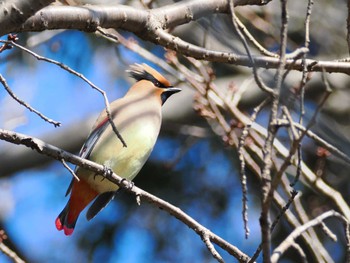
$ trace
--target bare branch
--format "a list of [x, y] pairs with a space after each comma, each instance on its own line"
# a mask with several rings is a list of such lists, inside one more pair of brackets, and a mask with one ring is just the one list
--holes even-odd
[[4, 35], [11, 32], [15, 32], [17, 27], [27, 20], [31, 16], [41, 9], [55, 1], [53, 0], [28, 0], [24, 1], [20, 0], [13, 0], [9, 1], [2, 1], [0, 8], [0, 15], [1, 27], [0, 31], [6, 30], [7, 32], [0, 33], [0, 35]]
[[[164, 31], [164, 30], [178, 26], [200, 18], [205, 16], [209, 13], [229, 13], [229, 5], [227, 0], [208, 0], [204, 3], [200, 0], [192, 0], [192, 1], [180, 3], [150, 10], [142, 10], [126, 6], [119, 5], [111, 6], [86, 6], [82, 7], [72, 6], [50, 6], [43, 9], [31, 17], [23, 24], [18, 24], [14, 30], [3, 26], [0, 35], [4, 35], [11, 32], [16, 32], [39, 31], [57, 29], [75, 29], [90, 32], [95, 32], [98, 27], [105, 28], [123, 29], [131, 32], [144, 39], [197, 59], [251, 67], [251, 61], [248, 56], [227, 52], [206, 49], [189, 43]], [[350, 67], [349, 63], [336, 61], [319, 61], [310, 59], [302, 60], [287, 59], [284, 67], [296, 70], [303, 71], [306, 64], [308, 71], [317, 71], [336, 72], [350, 74]], [[263, 56], [253, 56], [256, 67], [269, 68], [278, 68], [280, 63], [278, 58]], [[265, 4], [270, 1], [257, 1], [235, 1], [235, 5], [261, 4]]]
[[106, 108], [105, 108], [110, 125], [111, 125], [114, 132], [118, 138], [122, 143], [124, 147], [127, 147], [126, 143], [117, 129], [113, 121], [111, 113], [110, 106], [106, 92], [98, 87], [89, 80], [82, 74], [72, 69], [66, 65], [58, 61], [41, 56], [30, 50], [12, 41], [8, 41], [0, 40], [0, 43], [8, 43], [28, 53], [34, 57], [38, 60], [41, 60], [55, 65], [60, 67], [70, 73], [80, 78], [81, 79], [94, 89], [101, 93], [104, 99], [104, 101]]
[[79, 183], [80, 180], [78, 176], [77, 176], [73, 170], [69, 167], [64, 159], [62, 159], [60, 160], [63, 165], [71, 174]]
[[[283, 70], [285, 67], [286, 60], [285, 56], [286, 54], [287, 40], [288, 20], [287, 5], [286, 0], [281, 0], [281, 18], [282, 22], [281, 29], [281, 41], [279, 65], [277, 70], [276, 77], [275, 88], [272, 97], [272, 103], [269, 120], [268, 128], [268, 132], [263, 150], [263, 156], [262, 181], [262, 199], [261, 197], [262, 204], [260, 221], [262, 238], [263, 258], [263, 262], [267, 263], [271, 261], [270, 254], [271, 245], [270, 214], [270, 208], [275, 188], [271, 185], [271, 172], [274, 140], [277, 132], [277, 128], [275, 125], [277, 118], [280, 97], [280, 93], [283, 77]], [[273, 180], [276, 181], [276, 176]]]
[[244, 154], [244, 150], [243, 152], [245, 142], [252, 124], [255, 120], [258, 114], [264, 106], [268, 103], [269, 99], [266, 99], [259, 105], [255, 108], [252, 115], [251, 116], [250, 120], [251, 122], [246, 125], [243, 130], [239, 141], [238, 150], [239, 157], [240, 163], [240, 172], [241, 180], [240, 178], [242, 189], [242, 212], [246, 238], [248, 238], [249, 234], [248, 221], [248, 207], [247, 190], [247, 186], [245, 170], [245, 158], [247, 158]]
[[334, 217], [340, 220], [344, 225], [345, 229], [349, 227], [349, 221], [339, 213], [332, 210], [331, 210], [320, 215], [314, 219], [301, 226], [300, 226], [293, 230], [293, 232], [272, 252], [271, 262], [278, 262], [280, 258], [287, 250], [290, 246], [292, 246], [296, 238], [298, 237], [309, 228], [322, 224], [324, 220], [330, 217]]
[[[316, 232], [313, 228], [309, 228], [309, 229], [301, 234], [301, 236], [315, 258], [316, 262], [320, 262], [324, 261], [328, 263], [334, 263], [333, 259], [332, 259], [316, 234]], [[290, 210], [286, 210], [285, 214], [284, 214], [287, 221], [291, 226], [293, 230], [294, 229], [303, 224], [309, 221], [303, 206], [301, 205], [300, 198], [302, 195], [301, 193], [295, 198], [293, 203], [297, 213], [295, 216]], [[279, 193], [276, 191], [274, 195], [276, 203], [282, 210], [285, 206], [284, 201]], [[283, 177], [282, 182], [283, 186], [289, 186], [290, 184], [289, 180], [287, 180], [287, 177]], [[300, 217], [298, 220], [296, 216]]]
[[[307, 136], [312, 139], [317, 143], [328, 150], [332, 153], [346, 162], [350, 164], [350, 157], [346, 155], [346, 154], [336, 147], [326, 141], [310, 130], [308, 130], [303, 126], [298, 123], [294, 122], [294, 126], [299, 130], [306, 133], [306, 137]], [[290, 125], [289, 121], [285, 120], [278, 120], [277, 123], [278, 126], [288, 126]]]
[[308, 262], [306, 256], [306, 255], [301, 246], [295, 242], [293, 242], [291, 246], [297, 251], [301, 258], [303, 263], [307, 263]]
[[[278, 58], [279, 56], [279, 55], [270, 51], [266, 49], [253, 37], [245, 26], [238, 17], [234, 15], [233, 18], [233, 19], [238, 27], [240, 32], [242, 32], [247, 39], [260, 51], [260, 53], [266, 56]], [[232, 11], [232, 8], [231, 9]]]
[[101, 28], [97, 28], [97, 32], [105, 38], [112, 42], [117, 44], [119, 43], [130, 50], [138, 54], [149, 61], [150, 61], [159, 66], [169, 73], [173, 75], [176, 75], [177, 77], [180, 81], [184, 81], [184, 77], [175, 70], [170, 66], [162, 59], [153, 54], [149, 51], [137, 43], [136, 44], [136, 40], [128, 39], [125, 38], [115, 30], [114, 29], [104, 30]]
[[2, 129], [0, 129], [0, 139], [15, 144], [24, 145], [42, 154], [59, 161], [63, 159], [73, 164], [77, 165], [101, 175], [105, 175], [107, 179], [108, 179], [123, 189], [141, 199], [143, 199], [150, 203], [152, 203], [172, 215], [185, 224], [201, 236], [204, 230], [209, 235], [209, 239], [233, 256], [241, 262], [245, 262], [249, 261], [249, 257], [237, 248], [212, 232], [210, 231], [180, 209], [165, 201], [141, 189], [136, 186], [130, 187], [130, 182], [119, 176], [114, 173], [106, 173], [104, 166], [93, 162], [89, 160], [81, 158], [33, 137], [18, 133]]
[[238, 20], [235, 14], [233, 1], [234, 0], [230, 1], [230, 8], [232, 20], [232, 22], [237, 33], [243, 44], [247, 54], [252, 66], [254, 78], [259, 88], [269, 94], [273, 94], [273, 90], [270, 87], [266, 86], [258, 74], [256, 66], [250, 50], [246, 40], [239, 26]]
[[224, 261], [223, 259], [217, 251], [213, 245], [210, 240], [210, 237], [208, 233], [204, 230], [201, 236], [203, 241], [207, 247], [210, 252], [217, 261], [221, 263], [224, 263]]
[[25, 263], [25, 261], [24, 261], [20, 258], [19, 258], [17, 254], [8, 248], [4, 243], [0, 243], [0, 251], [6, 255], [12, 260], [14, 261], [12, 262], [19, 263]]
[[[282, 217], [284, 215], [285, 215], [291, 204], [292, 204], [296, 197], [298, 193], [298, 192], [293, 190], [290, 194], [291, 194], [291, 196], [288, 201], [282, 208], [282, 209], [275, 219], [271, 225], [271, 233], [273, 232], [274, 228], [275, 228]], [[262, 244], [260, 244], [249, 262], [253, 262], [256, 260], [260, 253], [262, 249]]]
[[327, 226], [324, 222], [321, 222], [320, 224], [323, 231], [331, 240], [332, 238], [332, 241], [337, 242], [337, 237]]
[[[299, 123], [303, 125], [303, 119], [305, 112], [304, 105], [305, 85], [309, 78], [307, 77], [310, 75], [308, 71], [308, 66], [306, 62], [306, 54], [304, 54], [302, 60], [303, 60], [303, 64], [302, 79], [301, 81], [299, 95], [300, 93], [300, 114]], [[305, 21], [305, 40], [304, 44], [305, 48], [309, 48], [310, 40], [310, 23], [313, 0], [309, 0], [308, 3], [306, 16]]]
[[20, 104], [22, 105], [30, 111], [35, 113], [36, 114], [45, 121], [52, 124], [56, 127], [58, 127], [62, 124], [47, 117], [40, 112], [29, 105], [29, 104], [22, 100], [18, 98], [8, 85], [4, 77], [0, 74], [0, 81], [9, 95]]

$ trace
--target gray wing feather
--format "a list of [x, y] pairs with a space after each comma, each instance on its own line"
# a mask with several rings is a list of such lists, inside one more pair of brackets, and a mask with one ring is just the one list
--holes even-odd
[[[79, 153], [79, 156], [82, 158], [88, 159], [90, 154], [92, 151], [95, 145], [100, 137], [100, 135], [104, 132], [107, 127], [109, 123], [108, 119], [102, 123], [99, 127], [92, 131], [82, 147]], [[71, 182], [66, 192], [65, 196], [67, 196], [70, 192], [72, 188], [75, 178], [72, 178]], [[74, 172], [76, 173], [79, 166], [76, 166]]]
[[117, 192], [113, 191], [109, 191], [111, 192], [106, 192], [101, 194], [97, 197], [93, 203], [89, 208], [86, 215], [87, 220], [91, 220], [93, 218], [105, 207], [106, 207], [109, 202], [113, 199]]

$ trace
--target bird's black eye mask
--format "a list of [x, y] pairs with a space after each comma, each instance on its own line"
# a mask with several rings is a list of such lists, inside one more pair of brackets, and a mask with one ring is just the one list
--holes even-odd
[[128, 71], [130, 76], [138, 81], [143, 80], [147, 80], [152, 82], [156, 87], [163, 88], [167, 88], [169, 87], [165, 85], [159, 81], [152, 75], [150, 73], [143, 69], [135, 69], [135, 68], [133, 69]]

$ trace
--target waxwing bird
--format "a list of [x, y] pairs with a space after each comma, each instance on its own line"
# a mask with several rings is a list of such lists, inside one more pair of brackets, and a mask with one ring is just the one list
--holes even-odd
[[[111, 169], [120, 176], [128, 180], [132, 180], [138, 173], [148, 158], [156, 142], [159, 132], [161, 124], [161, 108], [165, 101], [173, 94], [181, 91], [181, 89], [172, 87], [168, 80], [155, 70], [146, 64], [134, 64], [129, 71], [130, 76], [137, 80], [137, 81], [129, 90], [124, 97], [115, 101], [110, 104], [112, 119], [119, 132], [128, 146], [124, 148], [122, 142], [118, 139], [109, 122], [105, 110], [100, 114], [80, 152], [80, 156], [105, 166]], [[112, 200], [119, 187], [101, 175], [98, 175], [93, 172], [77, 166], [75, 170], [76, 175], [81, 179], [78, 181], [73, 178], [69, 187], [66, 195], [70, 194], [69, 201], [63, 210], [56, 219], [55, 223], [58, 230], [63, 230], [66, 235], [72, 235], [79, 215], [86, 206], [95, 199], [95, 200], [88, 210], [87, 215], [87, 220], [91, 219]]]

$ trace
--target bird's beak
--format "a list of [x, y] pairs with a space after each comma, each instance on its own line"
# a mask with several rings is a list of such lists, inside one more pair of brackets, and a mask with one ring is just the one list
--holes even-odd
[[165, 91], [166, 93], [170, 93], [171, 95], [179, 92], [183, 90], [180, 88], [173, 87], [169, 87], [165, 89]]
[[167, 99], [172, 95], [181, 91], [182, 89], [174, 87], [167, 87], [167, 89], [166, 87], [161, 95], [162, 103], [163, 105]]

